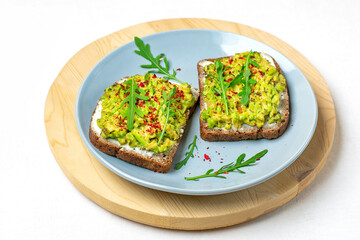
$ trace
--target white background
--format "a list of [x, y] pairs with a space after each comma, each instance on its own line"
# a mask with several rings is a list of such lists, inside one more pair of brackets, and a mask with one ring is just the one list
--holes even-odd
[[[36, 0], [28, 1], [0, 1], [0, 96], [2, 100], [0, 118], [0, 239], [171, 239], [287, 239], [360, 239], [360, 133], [359, 128], [360, 54], [360, 1], [272, 1], [268, 0], [226, 1], [187, 1], [148, 1], [144, 0], [110, 1], [81, 0], [55, 1]], [[177, 17], [204, 17], [237, 22], [261, 29], [274, 35], [291, 45], [305, 56], [320, 72], [328, 84], [336, 106], [337, 122], [334, 144], [326, 165], [315, 181], [298, 196], [282, 207], [266, 215], [247, 223], [217, 230], [192, 232], [167, 230], [139, 224], [114, 215], [98, 206], [81, 194], [64, 175], [50, 152], [46, 137], [43, 117], [44, 105], [49, 88], [61, 69], [76, 52], [93, 41], [120, 29], [143, 22]]]

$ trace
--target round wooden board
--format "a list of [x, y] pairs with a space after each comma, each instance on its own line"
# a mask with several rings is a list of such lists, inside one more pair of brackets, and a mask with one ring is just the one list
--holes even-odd
[[[45, 107], [45, 126], [50, 147], [58, 163], [68, 178], [82, 193], [102, 207], [113, 213], [137, 222], [163, 228], [191, 230], [212, 229], [241, 223], [255, 218], [273, 210], [289, 201], [298, 194], [311, 182], [320, 171], [325, 163], [333, 143], [336, 119], [333, 101], [325, 81], [313, 65], [292, 47], [279, 39], [265, 32], [248, 26], [230, 22], [206, 19], [169, 19], [140, 24], [115, 32], [88, 45], [71, 58], [61, 71], [50, 88]], [[256, 186], [236, 192], [221, 195], [207, 196], [190, 196], [174, 194], [150, 189], [140, 186], [123, 179], [103, 166], [87, 149], [80, 138], [75, 121], [75, 101], [78, 90], [85, 77], [97, 62], [110, 52], [124, 44], [132, 41], [134, 36], [142, 36], [177, 29], [211, 29], [231, 32], [247, 36], [258, 40], [276, 49], [295, 63], [307, 77], [317, 97], [319, 113], [317, 128], [309, 145], [297, 160], [288, 168], [276, 176]]]

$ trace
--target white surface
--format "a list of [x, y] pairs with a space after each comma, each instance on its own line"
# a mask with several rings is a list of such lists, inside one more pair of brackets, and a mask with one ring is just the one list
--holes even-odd
[[[2, 127], [0, 149], [0, 239], [171, 239], [271, 239], [359, 239], [360, 200], [360, 162], [359, 157], [360, 134], [358, 121], [360, 116], [358, 105], [360, 84], [359, 74], [360, 28], [360, 1], [225, 1], [154, 1], [139, 0], [135, 1], [47, 1], [43, 0], [21, 1], [0, 0], [0, 66], [1, 71], [0, 86], [1, 98], [8, 101], [2, 104], [0, 123]], [[337, 114], [337, 127], [333, 149], [323, 170], [311, 185], [298, 196], [282, 207], [253, 221], [232, 227], [216, 230], [192, 232], [165, 230], [139, 224], [111, 214], [84, 197], [67, 179], [55, 161], [48, 147], [43, 120], [44, 105], [48, 89], [61, 69], [71, 57], [84, 46], [97, 39], [120, 29], [142, 22], [176, 17], [200, 17], [227, 20], [249, 25], [266, 31], [280, 38], [298, 50], [317, 68], [326, 80], [335, 102]]]

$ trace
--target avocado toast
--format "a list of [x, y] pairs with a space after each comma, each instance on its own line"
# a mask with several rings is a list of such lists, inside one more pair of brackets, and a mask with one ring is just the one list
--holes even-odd
[[232, 141], [265, 138], [270, 139], [277, 138], [283, 134], [288, 125], [290, 114], [290, 107], [288, 90], [285, 77], [276, 61], [269, 54], [254, 52], [250, 51], [216, 59], [206, 59], [199, 61], [197, 65], [200, 91], [200, 132], [201, 138], [207, 141]]
[[172, 161], [184, 132], [185, 127], [187, 122], [195, 108], [199, 95], [199, 91], [187, 84], [174, 84], [165, 79], [159, 78], [154, 74], [147, 73], [144, 76], [138, 75], [121, 79], [111, 86], [106, 89], [104, 94], [98, 102], [93, 114], [91, 121], [89, 133], [90, 140], [93, 145], [101, 151], [107, 154], [115, 156], [133, 164], [158, 172], [165, 173], [169, 171]]

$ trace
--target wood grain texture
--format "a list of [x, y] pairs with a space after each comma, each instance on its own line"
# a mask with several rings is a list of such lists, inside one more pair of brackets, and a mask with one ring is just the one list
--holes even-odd
[[[263, 31], [247, 26], [235, 23], [208, 19], [169, 19], [140, 24], [115, 32], [92, 43], [82, 49], [71, 58], [61, 71], [50, 88], [45, 107], [45, 126], [50, 147], [57, 162], [71, 182], [85, 195], [97, 204], [113, 213], [137, 222], [159, 227], [175, 229], [195, 230], [217, 228], [241, 223], [255, 218], [273, 210], [289, 201], [303, 190], [308, 184], [312, 182], [324, 165], [333, 143], [336, 119], [333, 101], [325, 81], [312, 64], [293, 48], [279, 39]], [[76, 95], [81, 83], [87, 74], [96, 63], [111, 51], [132, 40], [134, 36], [143, 36], [159, 32], [180, 29], [199, 29], [197, 28], [220, 30], [244, 35], [258, 40], [276, 49], [296, 64], [306, 76], [313, 88], [318, 102], [319, 116], [316, 130], [310, 144], [299, 158], [289, 167], [281, 173], [265, 182], [250, 188], [233, 193], [211, 196], [190, 196], [168, 193], [149, 189], [132, 183], [119, 177], [105, 167], [87, 150], [80, 137], [76, 127], [74, 110]]]

